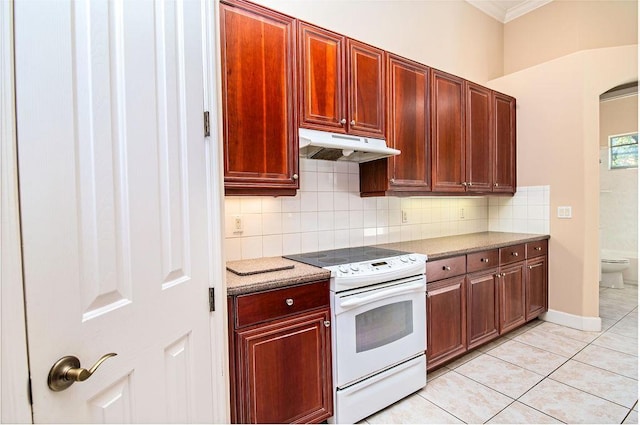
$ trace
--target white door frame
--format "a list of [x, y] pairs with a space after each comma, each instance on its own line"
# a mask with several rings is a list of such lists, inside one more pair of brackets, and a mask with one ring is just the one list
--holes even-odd
[[[13, 0], [0, 1], [0, 129], [0, 190], [1, 236], [0, 263], [0, 310], [2, 351], [0, 357], [0, 423], [33, 423], [28, 384], [29, 375], [23, 287], [17, 159], [17, 144], [15, 122], [15, 93], [13, 37]], [[204, 39], [206, 43], [204, 55], [205, 108], [210, 111], [219, 111], [211, 116], [211, 129], [212, 139], [207, 152], [208, 173], [211, 183], [209, 228], [212, 262], [215, 266], [211, 278], [211, 284], [216, 290], [216, 314], [211, 315], [212, 347], [216, 348], [212, 359], [214, 375], [212, 381], [214, 387], [214, 419], [216, 423], [229, 423], [229, 394], [226, 289], [224, 267], [222, 208], [224, 204], [224, 194], [222, 172], [222, 144], [214, 142], [222, 137], [219, 121], [221, 117], [220, 83], [217, 72], [220, 64], [218, 30], [218, 0], [209, 0], [204, 4], [206, 21]]]
[[15, 104], [13, 34], [13, 0], [0, 2], [0, 166], [0, 187], [2, 195], [0, 199], [1, 222], [0, 277], [0, 316], [1, 324], [0, 337], [2, 349], [0, 356], [0, 380], [1, 384], [0, 413], [0, 422], [32, 423], [32, 419], [28, 388], [28, 366], [22, 268], [17, 162], [17, 150], [15, 120]]

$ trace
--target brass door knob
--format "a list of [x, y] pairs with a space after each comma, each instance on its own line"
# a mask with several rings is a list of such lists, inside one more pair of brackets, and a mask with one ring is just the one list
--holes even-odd
[[65, 356], [58, 360], [52, 367], [48, 376], [48, 386], [53, 391], [61, 391], [66, 389], [71, 386], [74, 382], [81, 382], [87, 380], [96, 370], [101, 364], [109, 358], [118, 355], [115, 353], [109, 353], [102, 356], [89, 370], [80, 367], [80, 362], [78, 358], [74, 356]]

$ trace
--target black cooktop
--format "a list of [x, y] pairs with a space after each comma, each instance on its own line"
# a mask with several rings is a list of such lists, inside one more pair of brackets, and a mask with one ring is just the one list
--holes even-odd
[[333, 266], [338, 265], [366, 261], [370, 261], [394, 256], [405, 255], [409, 253], [405, 252], [368, 246], [363, 247], [356, 247], [314, 252], [282, 256], [285, 258], [311, 265], [319, 267]]

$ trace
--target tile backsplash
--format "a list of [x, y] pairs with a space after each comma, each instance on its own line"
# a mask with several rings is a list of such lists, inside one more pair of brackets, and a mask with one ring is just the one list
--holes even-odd
[[[534, 233], [548, 233], [548, 189], [540, 188], [519, 188], [515, 197], [415, 197], [407, 198], [385, 197], [363, 198], [359, 197], [359, 168], [357, 163], [323, 161], [300, 158], [300, 189], [295, 197], [225, 197], [225, 249], [226, 261], [274, 256], [348, 247], [386, 243], [495, 230]], [[242, 232], [236, 231], [236, 218], [240, 218]], [[526, 210], [525, 225], [521, 222], [523, 204]]]

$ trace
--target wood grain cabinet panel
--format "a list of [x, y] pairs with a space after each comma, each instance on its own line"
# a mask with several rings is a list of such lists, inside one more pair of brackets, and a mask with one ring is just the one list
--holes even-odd
[[427, 369], [431, 370], [451, 359], [467, 351], [466, 295], [465, 284], [465, 275], [427, 284]]
[[430, 167], [429, 122], [429, 68], [423, 65], [392, 54], [387, 54], [387, 96], [387, 145], [401, 151], [401, 155], [360, 164], [361, 196], [401, 193], [408, 195], [423, 194], [430, 191], [431, 172]]
[[492, 96], [493, 102], [494, 160], [493, 174], [493, 192], [515, 193], [516, 189], [516, 100], [512, 97], [497, 92], [493, 92]]
[[467, 296], [468, 310], [468, 320], [467, 324], [468, 344], [468, 349], [471, 349], [495, 338], [499, 335], [499, 304], [497, 278], [496, 279], [497, 269], [468, 275], [467, 280], [468, 298]]
[[300, 83], [299, 98], [301, 126], [314, 129], [327, 130], [342, 133], [347, 131], [346, 121], [347, 115], [345, 71], [345, 59], [346, 37], [304, 22], [300, 22], [298, 39]]
[[495, 167], [492, 131], [492, 91], [479, 85], [466, 81], [465, 85], [466, 103], [466, 114], [465, 118], [466, 128], [465, 138], [466, 148], [465, 166], [466, 170], [466, 192], [492, 192], [493, 167]]
[[465, 192], [464, 186], [466, 169], [465, 164], [465, 110], [464, 79], [438, 70], [432, 69], [431, 78], [431, 111], [432, 189], [435, 192]]
[[295, 195], [298, 184], [298, 146], [295, 89], [296, 78], [295, 71], [296, 21], [292, 18], [243, 0], [226, 0], [220, 3], [220, 14], [223, 116], [224, 167], [225, 194], [254, 194]]
[[331, 312], [329, 306], [329, 281], [321, 281], [251, 294], [228, 297], [229, 326], [231, 423], [320, 423], [333, 415], [333, 390], [331, 352]]
[[526, 283], [526, 321], [533, 320], [548, 309], [548, 270], [547, 255], [532, 258], [527, 260], [525, 271], [526, 275], [525, 279]]
[[525, 262], [521, 261], [500, 268], [500, 276], [498, 280], [499, 289], [500, 323], [500, 334], [503, 334], [525, 323], [526, 319], [525, 292]]

